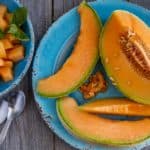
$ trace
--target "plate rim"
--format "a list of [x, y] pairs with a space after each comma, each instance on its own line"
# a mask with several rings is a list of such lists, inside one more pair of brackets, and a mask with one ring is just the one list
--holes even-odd
[[[67, 139], [62, 137], [58, 134], [57, 133], [51, 126], [51, 124], [49, 120], [50, 118], [45, 117], [45, 114], [39, 104], [36, 99], [36, 94], [37, 94], [34, 88], [34, 82], [33, 84], [34, 76], [34, 66], [36, 66], [36, 58], [38, 54], [38, 52], [44, 40], [48, 35], [48, 33], [55, 24], [57, 24], [63, 16], [68, 14], [72, 11], [78, 7], [76, 6], [74, 7], [68, 11], [64, 13], [55, 21], [50, 25], [48, 29], [44, 34], [41, 40], [40, 41], [40, 42], [37, 49], [36, 50], [35, 56], [33, 60], [32, 71], [32, 88], [35, 104], [40, 114], [40, 116], [44, 122], [48, 127], [53, 134], [54, 134], [60, 139], [71, 147], [77, 149], [81, 149], [78, 145], [70, 143]], [[130, 1], [122, 0], [115, 0], [117, 1], [115, 2], [124, 3], [131, 6], [135, 7], [139, 9], [141, 9], [145, 12], [146, 12], [150, 13], [150, 10], [141, 6], [137, 5], [139, 4], [128, 2]], [[105, 2], [109, 1], [110, 2], [109, 0], [97, 0], [93, 2], [88, 2], [88, 4], [92, 4], [104, 1]], [[113, 147], [119, 150], [120, 147], [119, 146], [117, 147]], [[88, 150], [93, 150], [89, 148]], [[100, 146], [102, 145], [104, 144], [100, 144]], [[80, 140], [82, 139], [77, 138]], [[70, 133], [69, 133], [70, 135], [72, 134]], [[86, 140], [85, 142], [87, 142]], [[109, 149], [109, 146], [108, 147]]]

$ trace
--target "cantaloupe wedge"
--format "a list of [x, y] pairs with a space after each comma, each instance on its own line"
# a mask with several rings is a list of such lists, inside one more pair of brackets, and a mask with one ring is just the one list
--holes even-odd
[[96, 13], [86, 2], [82, 2], [78, 8], [78, 11], [80, 15], [81, 24], [80, 29], [80, 33], [77, 42], [74, 47], [73, 51], [69, 58], [66, 61], [60, 70], [55, 74], [49, 77], [39, 80], [37, 86], [37, 92], [41, 95], [47, 97], [61, 97], [70, 93], [74, 91], [81, 86], [83, 82], [87, 79], [94, 68], [97, 62], [98, 58], [98, 53], [99, 37], [101, 29], [102, 26]]
[[114, 145], [127, 145], [139, 142], [149, 137], [150, 135], [150, 118], [140, 119], [142, 120], [130, 121], [126, 121], [112, 120], [100, 117], [94, 114], [91, 114], [80, 110], [76, 102], [73, 98], [69, 97], [65, 97], [60, 99], [56, 102], [57, 112], [60, 119], [65, 128], [72, 134], [78, 137], [88, 141], [105, 144]]
[[106, 114], [119, 115], [136, 116], [150, 116], [150, 105], [146, 105], [134, 102], [126, 98], [112, 98], [108, 99], [101, 99], [86, 103], [86, 104], [80, 106], [79, 108], [84, 111], [93, 113]]
[[122, 10], [115, 10], [112, 14], [105, 25], [102, 32], [100, 46], [100, 51], [101, 59], [104, 65], [106, 71], [108, 75], [112, 81], [123, 93], [125, 95], [131, 99], [136, 101], [140, 103], [150, 104], [150, 54], [149, 56], [150, 50], [150, 30], [149, 26], [145, 24], [142, 20], [133, 14], [129, 12]]

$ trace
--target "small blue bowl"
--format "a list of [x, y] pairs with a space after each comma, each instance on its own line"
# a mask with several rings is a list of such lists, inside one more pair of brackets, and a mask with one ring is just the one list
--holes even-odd
[[[16, 85], [18, 85], [25, 75], [26, 74], [29, 67], [31, 63], [34, 51], [34, 34], [32, 24], [29, 18], [28, 18], [24, 25], [23, 24], [23, 29], [30, 39], [29, 41], [21, 43], [24, 45], [25, 49], [25, 58], [21, 61], [15, 64], [14, 70], [14, 78], [12, 81], [4, 83], [1, 79], [0, 82], [0, 97], [2, 97], [3, 96], [16, 87]], [[0, 0], [0, 4], [5, 4], [10, 12], [15, 10], [17, 8], [21, 6], [22, 5], [18, 2], [14, 0]]]

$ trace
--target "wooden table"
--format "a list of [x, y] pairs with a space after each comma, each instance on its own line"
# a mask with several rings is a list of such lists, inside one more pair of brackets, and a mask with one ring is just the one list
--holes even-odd
[[[31, 69], [30, 69], [27, 76], [24, 79], [21, 84], [18, 88], [22, 89], [25, 91], [27, 98], [27, 104], [26, 108], [24, 112], [19, 118], [14, 121], [10, 129], [6, 139], [2, 146], [1, 145], [0, 150], [69, 150], [74, 149], [65, 143], [52, 133], [52, 132], [47, 126], [41, 118], [39, 113], [35, 105], [35, 104], [32, 92], [31, 81]], [[39, 42], [44, 34], [52, 23], [53, 22], [65, 12], [77, 5], [82, 1], [80, 0], [21, 0], [22, 3], [28, 8], [35, 32], [36, 45], [36, 49], [39, 43]], [[130, 2], [136, 3], [140, 5], [150, 9], [150, 0], [130, 0]], [[143, 149], [146, 150], [150, 150], [150, 146], [149, 148]]]

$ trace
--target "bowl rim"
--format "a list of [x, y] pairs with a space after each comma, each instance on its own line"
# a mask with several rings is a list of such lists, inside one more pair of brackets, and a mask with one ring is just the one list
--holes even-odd
[[[29, 51], [29, 55], [27, 59], [28, 60], [25, 66], [25, 67], [17, 78], [17, 79], [12, 81], [12, 82], [8, 88], [7, 88], [1, 92], [0, 93], [0, 97], [1, 97], [7, 94], [12, 90], [19, 84], [20, 84], [20, 83], [25, 76], [31, 64], [34, 53], [35, 43], [35, 39], [34, 32], [33, 28], [32, 23], [29, 16], [28, 16], [27, 20], [27, 24], [29, 28], [29, 33], [31, 37], [31, 45]], [[17, 0], [12, 0], [15, 5], [16, 3], [17, 7], [19, 7], [24, 6]]]

